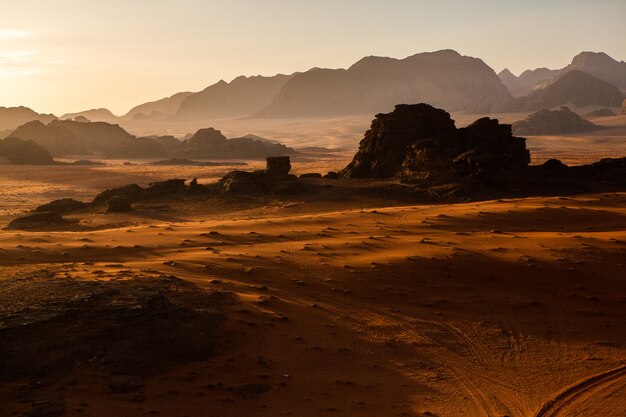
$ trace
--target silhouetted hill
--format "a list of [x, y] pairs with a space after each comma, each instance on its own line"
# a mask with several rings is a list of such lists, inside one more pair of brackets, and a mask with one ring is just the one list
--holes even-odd
[[45, 149], [32, 141], [25, 141], [21, 139], [13, 137], [10, 137], [0, 141], [0, 164], [23, 165], [51, 165], [55, 163], [50, 153]]
[[568, 104], [576, 106], [592, 106], [619, 107], [623, 99], [622, 95], [618, 89], [612, 85], [604, 81], [594, 77], [584, 72], [573, 70], [566, 73], [554, 82], [542, 89], [536, 90], [529, 95], [520, 99], [520, 109], [524, 111], [531, 111], [551, 108]]
[[254, 76], [250, 77], [240, 76], [228, 83], [222, 80], [197, 93], [191, 94], [181, 102], [177, 113], [178, 119], [189, 120], [204, 120], [225, 117], [246, 116], [259, 110], [268, 105], [277, 93], [292, 76], [279, 74], [272, 77]]
[[564, 72], [576, 70], [585, 72], [591, 75], [615, 86], [626, 92], [626, 62], [622, 61], [618, 61], [603, 52], [583, 52], [573, 58], [572, 63], [563, 69]]
[[511, 93], [513, 95], [517, 97], [526, 95], [530, 93], [561, 74], [561, 70], [551, 70], [547, 68], [538, 68], [534, 70], [526, 70], [518, 77], [514, 76], [507, 68], [498, 74], [503, 83]]
[[17, 128], [10, 136], [26, 140], [31, 140], [48, 150], [55, 156], [66, 155], [74, 155], [97, 154], [101, 153], [132, 136], [118, 125], [101, 122], [81, 122], [66, 120], [54, 120], [46, 125], [38, 121], [29, 122]]
[[168, 97], [154, 101], [145, 103], [134, 107], [127, 113], [123, 116], [124, 118], [139, 119], [157, 116], [170, 116], [176, 114], [182, 101], [194, 93], [190, 92], [181, 92]]
[[532, 114], [525, 119], [514, 123], [512, 127], [514, 134], [523, 135], [543, 135], [573, 133], [577, 133], [590, 131], [598, 129], [599, 127], [576, 114], [566, 107], [563, 107], [559, 110], [542, 110]]
[[626, 91], [626, 62], [616, 60], [603, 52], [582, 52], [573, 58], [571, 63], [562, 69], [557, 69], [553, 70], [545, 68], [538, 68], [534, 70], [526, 70], [519, 77], [515, 77], [509, 70], [503, 70], [499, 75], [500, 78], [514, 96], [521, 96], [529, 94], [533, 91], [542, 88], [559, 77], [571, 71], [581, 71], [615, 86], [622, 91]]
[[9, 130], [13, 130], [23, 124], [34, 120], [38, 120], [44, 123], [48, 123], [57, 118], [52, 114], [40, 114], [27, 107], [19, 106], [21, 107], [0, 107], [0, 131]]
[[103, 108], [99, 108], [97, 109], [93, 109], [80, 112], [63, 114], [60, 119], [63, 120], [67, 120], [84, 117], [89, 121], [95, 122], [99, 121], [106, 122], [111, 122], [117, 120], [117, 116], [107, 109]]
[[315, 69], [293, 76], [274, 98], [269, 106], [256, 115], [262, 117], [293, 117], [326, 116], [375, 113], [393, 109], [395, 104], [425, 101], [455, 110], [488, 111], [497, 103], [511, 99], [510, 95], [493, 70], [480, 59], [463, 56], [452, 50], [445, 50], [418, 54], [402, 59], [379, 57], [365, 57], [347, 69]]

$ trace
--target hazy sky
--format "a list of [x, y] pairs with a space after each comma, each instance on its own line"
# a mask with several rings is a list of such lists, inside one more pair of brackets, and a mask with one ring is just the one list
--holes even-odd
[[541, 66], [556, 68], [565, 66], [581, 50], [604, 51], [618, 60], [626, 60], [626, 0], [465, 0], [315, 0], [311, 1], [285, 0], [0, 0], [0, 106], [26, 105], [40, 112], [61, 113], [105, 106], [119, 115], [128, 111], [133, 105], [167, 96], [179, 91], [198, 91], [222, 78], [228, 81], [238, 75], [269, 75], [307, 70], [312, 67], [347, 67], [365, 55], [381, 55], [401, 58], [419, 52], [451, 48], [463, 54], [481, 58], [498, 72], [506, 66], [517, 74], [526, 69]]

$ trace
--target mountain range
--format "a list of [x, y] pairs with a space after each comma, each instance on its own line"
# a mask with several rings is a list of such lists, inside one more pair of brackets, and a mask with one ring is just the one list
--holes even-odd
[[[153, 121], [210, 123], [221, 118], [298, 118], [373, 114], [391, 110], [395, 104], [424, 102], [453, 111], [481, 114], [501, 112], [526, 112], [562, 106], [586, 106], [619, 107], [626, 91], [626, 63], [614, 59], [602, 52], [583, 52], [575, 56], [570, 64], [560, 69], [539, 68], [525, 71], [517, 77], [506, 68], [498, 74], [480, 59], [461, 55], [453, 50], [420, 53], [401, 59], [371, 56], [362, 59], [346, 69], [314, 68], [304, 72], [286, 75], [238, 77], [230, 82], [220, 81], [198, 92], [181, 92], [165, 98], [135, 106], [125, 115], [117, 117], [106, 109], [95, 109], [64, 115], [60, 118], [83, 121], [103, 121], [122, 124], [149, 123]], [[53, 115], [39, 114], [27, 108], [0, 108], [0, 131], [9, 131], [33, 119], [48, 123], [57, 117]]]

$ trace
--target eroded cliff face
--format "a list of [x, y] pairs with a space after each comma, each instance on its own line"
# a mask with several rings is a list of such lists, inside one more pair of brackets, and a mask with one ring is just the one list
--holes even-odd
[[360, 144], [359, 150], [352, 161], [342, 172], [345, 176], [353, 178], [378, 178], [433, 179], [456, 176], [470, 176], [487, 177], [501, 173], [524, 169], [531, 160], [523, 138], [512, 137], [510, 125], [504, 125], [493, 119], [482, 118], [465, 128], [457, 129], [449, 114], [445, 111], [423, 103], [412, 105], [398, 105], [393, 112], [386, 114], [378, 114]]

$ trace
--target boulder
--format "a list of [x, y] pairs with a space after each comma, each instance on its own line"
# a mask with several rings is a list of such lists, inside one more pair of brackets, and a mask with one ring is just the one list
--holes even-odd
[[287, 156], [277, 156], [273, 157], [266, 157], [266, 169], [265, 171], [266, 175], [274, 177], [286, 177], [289, 173], [291, 169], [290, 158]]
[[299, 178], [303, 179], [310, 178], [322, 178], [322, 175], [319, 173], [304, 173], [299, 176]]
[[560, 110], [542, 110], [530, 115], [524, 120], [513, 123], [513, 133], [523, 135], [554, 135], [570, 133], [577, 133], [591, 131], [599, 129], [600, 127], [588, 121], [566, 107], [561, 107]]
[[65, 219], [58, 212], [39, 212], [31, 214], [13, 220], [7, 225], [6, 229], [25, 230], [36, 229], [62, 225], [66, 223]]
[[119, 195], [113, 197], [107, 201], [107, 213], [122, 213], [132, 211], [132, 200], [129, 196]]
[[337, 179], [339, 178], [339, 174], [338, 173], [333, 171], [329, 171], [323, 178], [330, 179]]
[[496, 119], [482, 118], [465, 128], [457, 129], [449, 114], [443, 110], [435, 108], [427, 104], [398, 105], [392, 113], [377, 115], [370, 128], [366, 133], [352, 162], [341, 173], [349, 178], [400, 178], [406, 180], [438, 179], [455, 176], [473, 176], [485, 179], [505, 173], [525, 169], [530, 161], [530, 155], [525, 146], [525, 139], [512, 137], [511, 126], [500, 124]]

